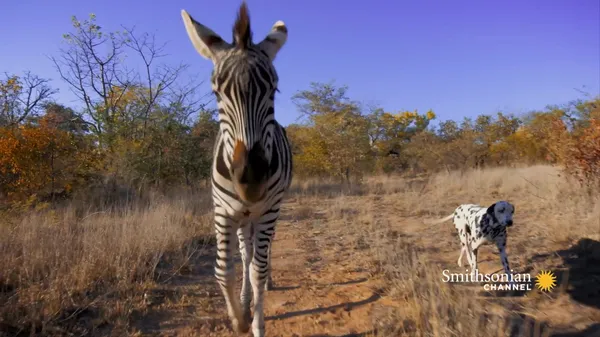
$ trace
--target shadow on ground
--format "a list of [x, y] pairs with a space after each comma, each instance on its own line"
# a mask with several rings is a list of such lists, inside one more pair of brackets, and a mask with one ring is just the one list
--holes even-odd
[[338, 335], [322, 334], [318, 334], [307, 336], [310, 337], [362, 337], [371, 336], [375, 334], [375, 331], [373, 330], [369, 331], [360, 333], [353, 333], [342, 335]]
[[580, 331], [573, 332], [559, 333], [552, 334], [550, 337], [595, 337], [600, 336], [600, 323], [596, 323], [591, 325], [585, 329]]
[[[522, 314], [514, 313], [504, 316], [487, 313], [483, 313], [473, 317], [473, 322], [465, 322], [461, 328], [452, 321], [448, 321], [447, 332], [444, 336], [480, 337], [485, 335], [515, 337], [600, 337], [600, 324], [596, 323], [581, 330], [551, 328], [550, 322], [537, 320], [533, 317]], [[396, 308], [377, 307], [374, 324], [378, 327], [371, 333], [376, 336], [407, 336], [434, 335], [436, 330], [429, 322], [428, 317], [418, 323], [413, 319], [402, 316]], [[494, 331], [494, 325], [498, 330]]]
[[[182, 259], [180, 251], [166, 252], [154, 271], [154, 278], [161, 285], [144, 294], [144, 301], [146, 306], [145, 310], [134, 310], [131, 315], [129, 323], [133, 330], [143, 334], [155, 334], [165, 328], [176, 327], [179, 322], [173, 320], [176, 314], [162, 305], [166, 303], [180, 301], [183, 297], [194, 298], [202, 297], [215, 302], [221, 301], [219, 290], [214, 279], [214, 265], [216, 257], [216, 248], [214, 236], [208, 235], [193, 238], [185, 243], [183, 250], [187, 256]], [[200, 285], [207, 290], [200, 293], [186, 289], [186, 286], [196, 286]], [[191, 304], [181, 309], [192, 316], [196, 308]], [[174, 264], [175, 260], [179, 264]]]
[[380, 294], [374, 293], [368, 298], [360, 301], [343, 303], [326, 307], [322, 307], [291, 312], [286, 313], [267, 317], [266, 316], [265, 320], [274, 320], [285, 319], [293, 317], [322, 313], [330, 311], [334, 311], [342, 308], [346, 311], [351, 311], [353, 308], [361, 306], [377, 301], [380, 297]]
[[508, 318], [509, 333], [508, 336], [513, 337], [540, 337], [544, 336], [553, 337], [595, 337], [600, 336], [600, 324], [593, 324], [582, 330], [576, 331], [573, 330], [569, 331], [556, 331], [550, 327], [549, 323], [545, 321], [538, 321], [530, 317], [523, 315], [514, 315]]
[[543, 260], [552, 255], [556, 254], [562, 258], [563, 266], [555, 266], [562, 269], [551, 270], [556, 275], [557, 287], [563, 287], [573, 300], [582, 304], [598, 309], [600, 309], [600, 282], [600, 241], [584, 238], [579, 240], [576, 244], [567, 249], [545, 254], [539, 254], [532, 257], [531, 262], [535, 262]]

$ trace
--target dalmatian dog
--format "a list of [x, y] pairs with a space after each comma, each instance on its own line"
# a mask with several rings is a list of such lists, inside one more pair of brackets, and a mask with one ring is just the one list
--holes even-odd
[[456, 230], [462, 246], [458, 260], [459, 267], [462, 267], [462, 258], [465, 252], [471, 268], [471, 274], [474, 275], [477, 268], [477, 252], [479, 247], [494, 242], [498, 248], [501, 260], [505, 273], [510, 277], [511, 273], [506, 251], [507, 233], [507, 227], [513, 226], [513, 216], [515, 208], [512, 204], [506, 201], [499, 201], [488, 207], [473, 204], [462, 204], [455, 209], [454, 213], [445, 218], [429, 223], [432, 224], [438, 224], [453, 219]]

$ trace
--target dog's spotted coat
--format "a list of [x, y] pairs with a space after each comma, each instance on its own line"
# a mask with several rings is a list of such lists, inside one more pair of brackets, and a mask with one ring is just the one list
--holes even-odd
[[477, 269], [477, 251], [480, 246], [494, 242], [498, 248], [504, 271], [509, 276], [512, 274], [510, 270], [506, 250], [507, 236], [507, 232], [506, 228], [512, 226], [515, 208], [511, 203], [504, 201], [499, 201], [488, 207], [484, 207], [476, 204], [463, 204], [457, 207], [452, 215], [434, 222], [439, 223], [452, 219], [462, 246], [458, 260], [458, 265], [462, 268], [462, 257], [465, 252], [467, 255], [467, 259], [470, 265], [472, 275]]

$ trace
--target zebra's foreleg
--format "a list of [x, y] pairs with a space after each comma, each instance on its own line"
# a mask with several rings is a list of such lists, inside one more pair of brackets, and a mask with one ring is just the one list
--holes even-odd
[[249, 331], [249, 323], [242, 315], [239, 298], [235, 292], [235, 272], [233, 256], [233, 251], [236, 247], [236, 238], [237, 223], [233, 220], [225, 216], [223, 210], [215, 209], [215, 226], [217, 245], [217, 256], [215, 270], [215, 275], [220, 287], [226, 302], [229, 317], [231, 321], [234, 331], [245, 333]]
[[250, 309], [251, 293], [250, 274], [249, 269], [253, 254], [253, 242], [252, 231], [253, 233], [252, 223], [245, 223], [239, 228], [237, 232], [243, 268], [243, 277], [240, 297], [241, 303], [242, 314], [247, 323], [249, 324], [252, 318]]
[[[265, 288], [263, 288], [267, 291], [271, 291], [273, 288], [273, 283], [271, 273], [272, 269], [271, 264], [272, 250], [272, 245], [269, 245], [268, 256], [267, 258], [269, 267], [267, 271], [267, 275], [265, 283]], [[271, 238], [271, 242], [273, 242], [275, 234], [273, 231], [273, 234]]]
[[269, 252], [271, 248], [271, 243], [274, 231], [274, 224], [278, 217], [278, 213], [267, 213], [260, 218], [255, 227], [254, 240], [254, 251], [250, 273], [250, 281], [252, 285], [254, 308], [254, 315], [252, 323], [252, 329], [254, 337], [263, 337], [265, 333], [264, 314], [263, 308], [265, 285], [268, 274], [271, 267], [270, 265]]

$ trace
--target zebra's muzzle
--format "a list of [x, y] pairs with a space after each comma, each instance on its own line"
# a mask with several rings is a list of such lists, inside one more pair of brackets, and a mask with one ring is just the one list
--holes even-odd
[[231, 168], [231, 173], [234, 186], [236, 191], [241, 199], [248, 203], [255, 203], [261, 200], [265, 194], [267, 185], [269, 164], [266, 158], [261, 144], [255, 143], [248, 152], [245, 144], [238, 140], [235, 146]]

